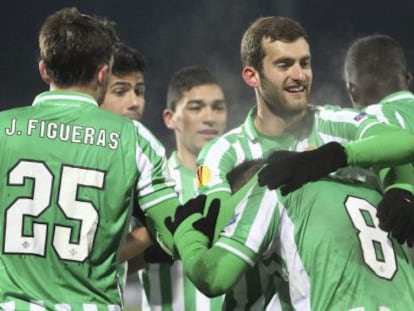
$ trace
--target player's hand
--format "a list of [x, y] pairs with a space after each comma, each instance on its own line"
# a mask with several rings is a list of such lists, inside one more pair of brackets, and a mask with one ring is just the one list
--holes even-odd
[[192, 199], [191, 199], [184, 204], [177, 207], [176, 212], [175, 210], [174, 220], [170, 217], [166, 218], [165, 223], [166, 226], [171, 233], [173, 235], [176, 230], [181, 223], [188, 217], [197, 213], [203, 214], [205, 202], [206, 202], [206, 195], [200, 195]]
[[150, 263], [167, 263], [171, 265], [174, 261], [172, 257], [163, 250], [158, 243], [156, 243], [146, 249], [144, 253], [144, 258], [145, 262]]
[[213, 239], [217, 220], [219, 212], [220, 206], [220, 200], [218, 199], [214, 199], [211, 203], [208, 210], [206, 217], [204, 217], [198, 220], [193, 223], [193, 227], [197, 230], [201, 232], [206, 236], [207, 236], [210, 242], [211, 243]]
[[413, 246], [414, 238], [414, 197], [411, 192], [401, 189], [394, 188], [387, 191], [384, 195], [382, 200], [379, 204], [377, 210], [377, 217], [379, 221], [379, 225], [381, 229], [392, 234], [392, 235], [401, 244], [405, 242], [411, 247]]
[[345, 150], [343, 146], [336, 142], [331, 142], [314, 150], [302, 152], [282, 151], [273, 152], [268, 158], [267, 165], [258, 173], [258, 182], [260, 186], [266, 186], [270, 189], [276, 189], [280, 187], [283, 196], [299, 188], [307, 182], [316, 180], [327, 175], [332, 172], [347, 165], [347, 158]]

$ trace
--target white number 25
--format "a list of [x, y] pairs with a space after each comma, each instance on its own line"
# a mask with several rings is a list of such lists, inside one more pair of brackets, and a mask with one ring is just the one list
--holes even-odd
[[[22, 160], [8, 172], [8, 185], [13, 186], [25, 185], [27, 179], [33, 179], [32, 195], [28, 197], [18, 197], [6, 210], [5, 217], [4, 246], [3, 253], [30, 254], [44, 257], [46, 251], [48, 223], [33, 221], [31, 235], [24, 234], [25, 216], [36, 218], [46, 211], [51, 205], [54, 176], [45, 163]], [[54, 224], [52, 244], [60, 259], [81, 262], [88, 257], [92, 247], [97, 227], [99, 215], [92, 202], [78, 199], [77, 194], [80, 186], [103, 189], [105, 173], [97, 170], [66, 166], [62, 166], [59, 190], [57, 196], [57, 205], [67, 219], [79, 221], [80, 225], [78, 242], [71, 243], [72, 227]]]

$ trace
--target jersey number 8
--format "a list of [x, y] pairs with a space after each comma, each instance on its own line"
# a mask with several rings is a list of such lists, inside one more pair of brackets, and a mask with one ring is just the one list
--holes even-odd
[[358, 238], [360, 242], [364, 262], [376, 275], [382, 278], [390, 280], [393, 278], [397, 270], [395, 254], [392, 242], [388, 237], [388, 234], [380, 229], [378, 225], [378, 220], [376, 216], [376, 211], [375, 207], [365, 200], [351, 196], [346, 199], [345, 205], [348, 213], [354, 226], [358, 231]]

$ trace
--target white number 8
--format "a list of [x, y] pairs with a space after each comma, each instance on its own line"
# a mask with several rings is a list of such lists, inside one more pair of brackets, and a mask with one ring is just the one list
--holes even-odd
[[345, 203], [346, 208], [349, 215], [355, 228], [359, 231], [358, 236], [361, 246], [364, 261], [373, 272], [378, 276], [385, 279], [392, 279], [397, 271], [396, 260], [392, 241], [388, 238], [388, 234], [379, 228], [378, 224], [378, 220], [376, 216], [376, 208], [364, 199], [353, 197], [348, 197]]

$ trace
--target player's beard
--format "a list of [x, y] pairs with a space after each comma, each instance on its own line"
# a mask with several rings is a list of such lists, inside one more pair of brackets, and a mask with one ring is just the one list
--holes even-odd
[[304, 113], [302, 112], [306, 109], [308, 100], [308, 92], [302, 102], [303, 103], [294, 103], [290, 102], [284, 95], [284, 90], [280, 87], [275, 85], [270, 81], [263, 75], [261, 75], [261, 89], [259, 89], [259, 95], [266, 106], [274, 115], [279, 116], [286, 120], [291, 119]]

